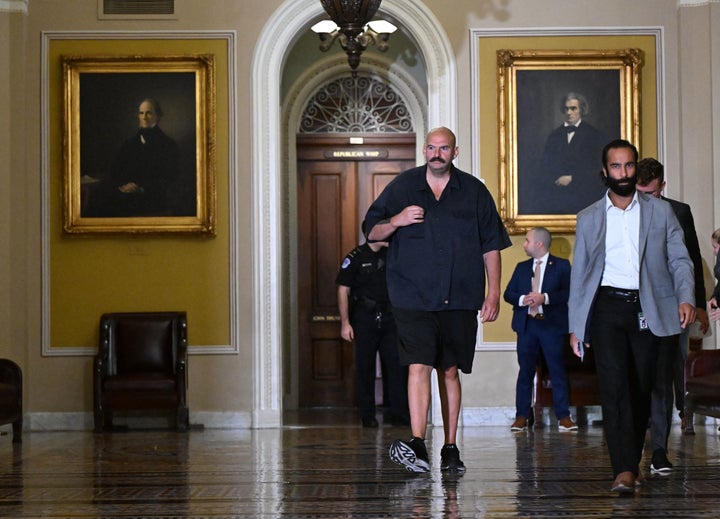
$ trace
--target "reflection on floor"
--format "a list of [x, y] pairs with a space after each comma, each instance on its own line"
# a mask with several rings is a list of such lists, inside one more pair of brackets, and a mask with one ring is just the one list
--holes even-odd
[[586, 426], [576, 433], [560, 433], [555, 426], [515, 435], [506, 427], [464, 427], [458, 441], [467, 470], [463, 477], [443, 477], [439, 470], [439, 452], [442, 445], [442, 429], [432, 429], [427, 439], [433, 468], [430, 474], [413, 477], [389, 461], [386, 448], [393, 439], [410, 435], [405, 428], [362, 429], [353, 412], [329, 410], [287, 415], [284, 428], [257, 430], [128, 431], [95, 435], [90, 432], [26, 432], [23, 445], [12, 445], [10, 435], [0, 436], [0, 517], [211, 518], [360, 517], [364, 518], [449, 517], [465, 518], [544, 517], [717, 517], [720, 488], [720, 441], [716, 427], [699, 425], [696, 436], [681, 436], [678, 426], [671, 433], [670, 456], [676, 469], [667, 477], [649, 475], [649, 453], [644, 464], [647, 481], [633, 496], [619, 497], [608, 490], [612, 479], [601, 427]]

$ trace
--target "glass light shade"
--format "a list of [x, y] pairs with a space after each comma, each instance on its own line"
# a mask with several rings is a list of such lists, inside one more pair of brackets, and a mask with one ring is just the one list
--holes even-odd
[[323, 20], [318, 22], [311, 27], [312, 31], [319, 34], [326, 33], [332, 33], [340, 28], [337, 24], [331, 20]]
[[397, 29], [393, 24], [385, 20], [375, 20], [368, 22], [367, 26], [376, 33], [381, 34], [390, 34], [394, 33]]

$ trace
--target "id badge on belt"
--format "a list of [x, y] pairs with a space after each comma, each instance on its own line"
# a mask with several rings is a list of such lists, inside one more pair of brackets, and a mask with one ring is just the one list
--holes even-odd
[[640, 331], [647, 330], [649, 329], [648, 324], [643, 312], [639, 312], [638, 315], [638, 323], [639, 329]]

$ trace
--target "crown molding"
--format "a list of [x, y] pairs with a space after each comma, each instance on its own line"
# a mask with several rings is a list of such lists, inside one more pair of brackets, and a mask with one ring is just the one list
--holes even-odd
[[0, 0], [0, 12], [21, 12], [27, 15], [28, 9], [28, 4], [29, 0]]
[[720, 0], [678, 0], [677, 4], [679, 8], [686, 7], [697, 7], [706, 6], [710, 4], [716, 3], [720, 3]]

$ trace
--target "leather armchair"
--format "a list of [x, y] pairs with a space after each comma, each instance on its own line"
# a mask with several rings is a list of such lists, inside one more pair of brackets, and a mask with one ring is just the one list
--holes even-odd
[[13, 443], [22, 443], [23, 412], [22, 403], [22, 393], [23, 385], [21, 368], [14, 362], [8, 359], [0, 359], [0, 424], [5, 424], [12, 423], [13, 437]]
[[686, 360], [685, 367], [684, 430], [684, 434], [695, 434], [694, 427], [694, 413], [720, 418], [720, 350], [701, 350], [690, 351]]
[[187, 430], [189, 425], [189, 413], [186, 400], [187, 372], [187, 321], [185, 312], [134, 312], [130, 313], [111, 313], [102, 315], [100, 321], [99, 351], [94, 361], [94, 426], [96, 433], [112, 427], [113, 413], [133, 411], [163, 411], [174, 414], [176, 429]]
[[[578, 408], [594, 405], [600, 405], [600, 400], [593, 348], [585, 348], [584, 358], [582, 362], [572, 351], [569, 342], [569, 334], [567, 344], [564, 350], [564, 359], [568, 379], [569, 395], [569, 405]], [[544, 407], [552, 407], [552, 384], [549, 371], [541, 352], [536, 374], [535, 401], [535, 427], [542, 427], [542, 411]], [[583, 416], [577, 416], [579, 422]], [[580, 408], [576, 414], [581, 415]]]

